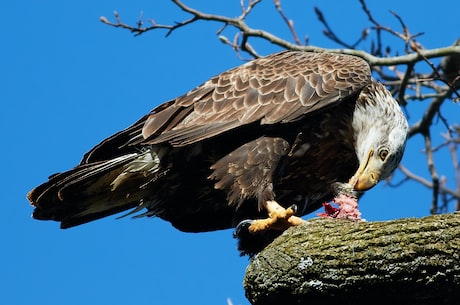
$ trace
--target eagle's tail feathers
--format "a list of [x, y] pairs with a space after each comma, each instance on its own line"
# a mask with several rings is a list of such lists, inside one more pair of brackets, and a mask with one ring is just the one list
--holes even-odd
[[53, 220], [61, 222], [61, 229], [75, 226], [114, 214], [130, 209], [135, 208], [129, 215], [141, 211], [145, 206], [144, 199], [149, 197], [153, 192], [152, 182], [156, 181], [160, 175], [160, 164], [158, 156], [149, 149], [143, 152], [126, 154], [106, 161], [101, 161], [80, 165], [69, 171], [51, 176], [48, 181], [29, 192], [28, 198], [34, 207], [33, 217], [42, 220]]

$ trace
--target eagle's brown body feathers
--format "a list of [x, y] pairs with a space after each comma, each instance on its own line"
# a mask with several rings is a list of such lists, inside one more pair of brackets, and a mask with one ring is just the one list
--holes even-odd
[[[284, 52], [256, 60], [218, 75], [186, 94], [159, 106], [132, 126], [105, 140], [87, 153], [80, 164], [73, 170], [52, 176], [49, 181], [31, 191], [27, 197], [35, 207], [34, 218], [58, 220], [64, 228], [77, 225], [131, 208], [147, 209], [146, 216], [158, 216], [169, 221], [180, 230], [194, 232], [231, 228], [246, 218], [265, 218], [264, 204], [271, 199], [286, 207], [296, 203], [299, 216], [317, 209], [325, 201], [331, 200], [337, 190], [336, 184], [347, 183], [361, 164], [357, 131], [361, 124], [356, 112], [365, 119], [367, 108], [373, 105], [368, 99], [373, 90], [385, 90], [383, 86], [371, 80], [369, 66], [357, 57], [320, 53]], [[403, 152], [393, 152], [393, 163], [398, 163]], [[388, 108], [402, 116], [396, 104]], [[400, 128], [402, 133], [408, 128], [403, 122]], [[405, 135], [398, 145], [404, 147]]]

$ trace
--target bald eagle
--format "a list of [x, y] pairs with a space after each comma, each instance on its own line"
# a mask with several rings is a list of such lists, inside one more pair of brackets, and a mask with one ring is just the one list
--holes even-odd
[[340, 193], [352, 193], [358, 196], [392, 174], [403, 156], [408, 124], [397, 102], [382, 84], [372, 79], [369, 65], [362, 59], [354, 56], [326, 53], [284, 51], [254, 60], [220, 74], [185, 94], [160, 105], [131, 126], [106, 139], [85, 154], [80, 164], [68, 171], [52, 175], [49, 180], [28, 193], [28, 199], [35, 208], [33, 215], [34, 219], [59, 221], [62, 228], [69, 228], [133, 208], [129, 214], [142, 212], [143, 216], [156, 216], [168, 221], [180, 231], [199, 232], [233, 228], [244, 221], [248, 229], [242, 234], [239, 247], [243, 254], [258, 252], [285, 228], [303, 223], [300, 217], [317, 209]]

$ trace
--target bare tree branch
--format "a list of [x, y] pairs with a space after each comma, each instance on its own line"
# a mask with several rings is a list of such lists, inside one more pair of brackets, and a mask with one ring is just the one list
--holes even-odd
[[449, 94], [449, 92], [447, 91], [441, 95], [434, 98], [427, 108], [422, 118], [418, 122], [411, 126], [409, 131], [408, 136], [411, 137], [418, 133], [424, 134], [429, 129], [433, 122], [434, 117], [438, 113], [441, 106], [444, 102]]
[[180, 9], [192, 15], [192, 18], [179, 22], [174, 25], [164, 25], [155, 23], [151, 18], [152, 25], [147, 27], [130, 26], [122, 22], [118, 13], [114, 13], [117, 23], [111, 22], [105, 17], [100, 17], [100, 20], [104, 23], [111, 26], [124, 28], [137, 35], [139, 35], [152, 30], [159, 29], [167, 30], [167, 36], [176, 30], [184, 26], [200, 20], [207, 21], [212, 21], [224, 24], [226, 26], [232, 26], [241, 32], [243, 38], [257, 37], [265, 40], [282, 48], [291, 50], [308, 51], [326, 51], [336, 53], [340, 53], [358, 56], [368, 61], [371, 66], [388, 66], [408, 64], [414, 64], [423, 60], [423, 58], [436, 58], [456, 54], [460, 54], [460, 46], [452, 46], [428, 50], [423, 50], [418, 53], [412, 53], [404, 55], [385, 58], [375, 56], [365, 51], [348, 48], [344, 49], [327, 49], [315, 46], [311, 46], [297, 45], [261, 29], [254, 29], [248, 26], [244, 20], [254, 7], [261, 0], [254, 0], [250, 1], [245, 11], [239, 16], [234, 18], [213, 14], [207, 14], [187, 6], [179, 0], [173, 0], [173, 3], [177, 5]]
[[[456, 188], [456, 192], [460, 194], [460, 164], [458, 158], [458, 144], [460, 143], [460, 139], [459, 137], [455, 138], [452, 137], [452, 133], [450, 129], [449, 128], [449, 132], [443, 136], [448, 144], [448, 147], [452, 161], [452, 165], [454, 172], [454, 176]], [[456, 198], [455, 210], [460, 212], [460, 197], [453, 197]]]
[[438, 214], [438, 205], [439, 183], [439, 178], [434, 162], [433, 153], [431, 147], [432, 147], [431, 142], [431, 137], [429, 128], [422, 133], [424, 138], [427, 160], [427, 165], [431, 176], [432, 182], [432, 203], [431, 214]]
[[[398, 168], [405, 176], [411, 180], [415, 181], [428, 188], [431, 189], [433, 188], [433, 184], [429, 181], [420, 176], [415, 174], [405, 167], [404, 165], [400, 164]], [[450, 195], [458, 200], [460, 200], [460, 191], [447, 188], [445, 185], [441, 184], [439, 188], [440, 193], [444, 193]]]

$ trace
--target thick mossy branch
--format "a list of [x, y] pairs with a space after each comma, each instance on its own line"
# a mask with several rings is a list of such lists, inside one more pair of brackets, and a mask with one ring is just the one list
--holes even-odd
[[460, 213], [431, 216], [419, 219], [404, 219], [382, 222], [355, 222], [330, 219], [314, 219], [301, 226], [290, 228], [253, 259], [247, 269], [244, 284], [247, 296], [252, 304], [313, 304], [319, 301], [323, 304], [389, 304], [460, 304]]

